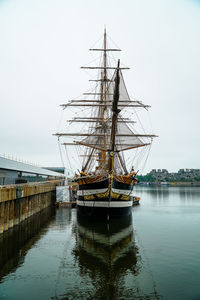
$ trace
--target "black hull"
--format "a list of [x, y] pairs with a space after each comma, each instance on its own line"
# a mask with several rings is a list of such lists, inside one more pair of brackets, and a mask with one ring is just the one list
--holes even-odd
[[79, 190], [89, 190], [93, 189], [91, 190], [95, 189], [108, 188], [109, 184], [108, 179], [103, 180], [99, 182], [89, 183], [90, 184], [84, 183], [84, 179], [82, 180], [84, 184], [83, 185], [79, 185]]
[[77, 206], [78, 214], [86, 217], [90, 217], [111, 218], [117, 218], [130, 215], [132, 210], [133, 197], [131, 195], [133, 184], [129, 184], [121, 182], [110, 176], [102, 181], [97, 182], [89, 183], [83, 179], [79, 187], [77, 194]]
[[96, 218], [107, 219], [114, 218], [118, 218], [131, 215], [132, 210], [132, 206], [126, 207], [109, 207], [111, 208], [103, 207], [98, 207], [80, 206], [78, 204], [77, 208], [77, 212], [80, 217]]

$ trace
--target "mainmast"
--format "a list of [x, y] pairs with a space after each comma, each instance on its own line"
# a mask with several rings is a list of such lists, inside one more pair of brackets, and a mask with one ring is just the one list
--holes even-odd
[[[101, 91], [102, 93], [101, 98], [103, 106], [101, 107], [100, 108], [100, 124], [102, 127], [105, 118], [104, 116], [106, 109], [106, 103], [107, 93], [106, 95], [107, 87], [107, 46], [106, 27], [104, 30], [104, 38], [103, 57], [103, 64], [104, 70], [102, 76], [103, 74], [103, 78], [101, 78]], [[99, 165], [98, 168], [102, 168], [104, 171], [105, 173], [106, 169], [106, 152], [104, 151], [100, 151], [99, 161]], [[103, 139], [103, 143], [105, 149], [106, 147], [106, 135], [104, 135]], [[105, 132], [106, 131], [106, 127], [105, 127], [101, 129]]]
[[107, 79], [107, 68], [106, 70], [107, 64], [107, 53], [106, 51], [107, 47], [106, 32], [106, 27], [104, 30], [104, 83], [106, 83]]

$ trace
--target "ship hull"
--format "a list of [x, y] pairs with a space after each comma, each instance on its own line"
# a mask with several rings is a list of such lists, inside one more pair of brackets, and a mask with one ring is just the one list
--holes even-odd
[[78, 197], [77, 202], [77, 206], [78, 214], [81, 215], [91, 217], [112, 218], [130, 215], [132, 209], [132, 205], [133, 197], [130, 195], [133, 188], [133, 184], [128, 184], [109, 177], [109, 178], [95, 182], [90, 183], [89, 177], [86, 181], [79, 182], [79, 188], [77, 194]]
[[124, 207], [122, 208], [118, 207], [114, 208], [98, 207], [93, 207], [77, 205], [77, 209], [78, 215], [88, 217], [95, 218], [95, 217], [104, 219], [111, 218], [117, 218], [127, 216], [131, 214], [132, 208], [133, 207]]

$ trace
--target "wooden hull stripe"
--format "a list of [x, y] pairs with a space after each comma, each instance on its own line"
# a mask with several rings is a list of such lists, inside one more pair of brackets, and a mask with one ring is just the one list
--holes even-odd
[[[78, 196], [82, 196], [93, 195], [107, 192], [108, 189], [106, 188], [102, 189], [98, 189], [90, 190], [78, 190], [77, 193]], [[124, 195], [130, 195], [132, 191], [133, 190], [127, 190], [112, 188], [112, 192], [117, 194]]]
[[119, 189], [113, 188], [112, 187], [112, 192], [118, 194], [130, 195], [132, 191], [132, 190]]
[[78, 196], [84, 196], [96, 194], [104, 193], [109, 189], [107, 188], [102, 188], [104, 189], [99, 189], [83, 190], [78, 190], [77, 193]]

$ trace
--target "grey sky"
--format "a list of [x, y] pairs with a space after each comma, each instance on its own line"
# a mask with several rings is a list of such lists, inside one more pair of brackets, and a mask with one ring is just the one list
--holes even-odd
[[150, 113], [154, 131], [159, 137], [154, 141], [145, 171], [155, 168], [166, 168], [171, 171], [175, 171], [181, 168], [200, 168], [199, 152], [200, 144], [199, 132], [200, 90], [200, 1], [186, 0], [103, 0], [99, 1], [89, 0], [58, 1], [46, 0], [0, 0], [0, 153], [8, 153], [46, 166], [61, 165], [56, 138], [51, 135], [57, 131], [61, 112], [59, 105], [69, 99], [76, 97], [89, 88], [88, 77], [79, 67], [92, 60], [88, 50], [93, 44], [102, 35], [105, 23], [109, 35], [123, 51], [120, 56], [123, 64], [130, 66], [131, 70], [126, 72], [125, 77], [129, 93], [135, 97], [152, 106]]

